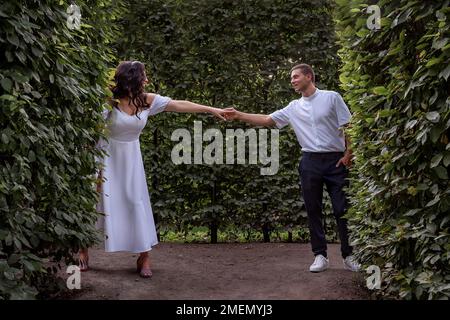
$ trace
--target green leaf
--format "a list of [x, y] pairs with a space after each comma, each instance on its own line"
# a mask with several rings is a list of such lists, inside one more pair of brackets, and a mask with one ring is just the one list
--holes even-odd
[[9, 139], [8, 135], [7, 135], [4, 133], [2, 133], [1, 137], [2, 141], [5, 145], [9, 143], [10, 140]]
[[36, 157], [34, 152], [31, 150], [30, 150], [28, 155], [28, 159], [31, 163], [32, 162], [36, 161]]
[[444, 180], [448, 179], [448, 176], [446, 168], [445, 168], [441, 166], [437, 166], [439, 167], [434, 168], [434, 170], [439, 178]]
[[378, 95], [388, 95], [389, 93], [389, 92], [386, 88], [382, 86], [378, 86], [378, 87], [373, 88], [373, 92]]
[[434, 167], [438, 166], [441, 161], [443, 157], [443, 154], [438, 154], [433, 157], [431, 161], [430, 168], [434, 168]]
[[439, 139], [443, 130], [443, 127], [439, 125], [436, 125], [431, 129], [430, 134], [431, 141], [434, 143], [436, 143]]
[[449, 80], [448, 79], [450, 75], [450, 64], [448, 64], [445, 69], [444, 69], [440, 72], [438, 76], [441, 78], [444, 78], [445, 80]]
[[433, 41], [432, 48], [439, 50], [443, 48], [447, 43], [448, 42], [448, 38], [443, 38], [441, 39], [436, 39]]
[[438, 21], [445, 21], [447, 18], [445, 14], [446, 13], [444, 13], [440, 11], [436, 11], [435, 15], [438, 19]]
[[19, 239], [15, 238], [13, 238], [13, 242], [17, 250], [20, 250], [18, 251], [22, 250], [22, 244]]
[[410, 210], [403, 215], [407, 216], [413, 216], [417, 213], [421, 211], [423, 209], [412, 209]]
[[15, 54], [16, 56], [19, 60], [21, 62], [24, 64], [26, 61], [26, 55], [21, 51], [16, 51]]
[[440, 114], [438, 112], [434, 111], [426, 113], [426, 115], [425, 115], [428, 120], [434, 123], [435, 123], [439, 122], [440, 118]]
[[12, 254], [9, 258], [8, 260], [8, 264], [11, 266], [15, 264], [20, 260], [21, 256], [20, 254]]
[[426, 65], [426, 67], [430, 67], [441, 62], [442, 62], [443, 58], [441, 57], [437, 58], [434, 58], [429, 61], [428, 62]]
[[38, 99], [42, 97], [40, 93], [36, 91], [32, 91], [31, 93], [33, 97]]
[[416, 298], [419, 299], [421, 298], [419, 297], [421, 297], [423, 293], [423, 289], [422, 286], [419, 285], [416, 289], [415, 292]]
[[443, 161], [443, 165], [446, 167], [448, 167], [450, 164], [450, 153], [448, 152], [447, 152], [444, 157]]
[[4, 273], [3, 271], [3, 275], [4, 275], [6, 279], [10, 280], [14, 280], [15, 279], [15, 275], [14, 273], [9, 271], [5, 271]]
[[388, 117], [394, 114], [395, 112], [395, 110], [388, 109], [384, 109], [379, 112], [379, 117]]
[[6, 51], [5, 54], [6, 57], [8, 62], [13, 62], [14, 58], [11, 52], [10, 51]]
[[430, 260], [430, 264], [434, 264], [441, 258], [440, 255], [436, 255]]
[[7, 78], [4, 78], [0, 80], [1, 85], [6, 92], [10, 92], [12, 87], [12, 82], [11, 80]]
[[29, 76], [26, 76], [18, 72], [16, 72], [11, 75], [11, 76], [14, 80], [15, 81], [21, 83], [28, 82], [30, 78]]
[[7, 37], [8, 42], [9, 42], [17, 47], [19, 46], [19, 39], [16, 34], [11, 34], [13, 35], [8, 34]]
[[0, 240], [4, 240], [9, 234], [9, 231], [0, 229]]
[[24, 260], [23, 263], [24, 266], [27, 271], [32, 272], [36, 270], [33, 264], [27, 260]]
[[32, 52], [36, 57], [41, 58], [43, 56], [43, 52], [34, 46], [32, 46]]

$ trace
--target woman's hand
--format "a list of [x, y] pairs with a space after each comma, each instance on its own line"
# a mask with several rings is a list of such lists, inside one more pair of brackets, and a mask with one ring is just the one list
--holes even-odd
[[225, 111], [223, 109], [211, 107], [210, 113], [217, 117], [218, 118], [222, 120], [226, 121], [226, 119], [224, 115]]

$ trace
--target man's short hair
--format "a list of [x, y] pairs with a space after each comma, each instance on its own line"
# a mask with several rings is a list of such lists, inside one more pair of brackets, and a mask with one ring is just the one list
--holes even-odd
[[311, 79], [314, 84], [315, 82], [315, 74], [311, 66], [307, 64], [303, 63], [302, 64], [298, 64], [292, 67], [290, 71], [291, 74], [293, 70], [300, 69], [303, 74], [306, 75], [311, 75]]

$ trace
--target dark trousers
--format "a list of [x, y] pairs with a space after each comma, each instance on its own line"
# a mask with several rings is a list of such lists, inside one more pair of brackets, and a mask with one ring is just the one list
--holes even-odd
[[347, 179], [348, 170], [342, 163], [338, 168], [336, 165], [339, 160], [343, 156], [343, 152], [317, 153], [303, 152], [299, 166], [300, 180], [302, 193], [308, 217], [308, 224], [310, 233], [312, 249], [314, 255], [322, 254], [326, 257], [327, 247], [323, 224], [323, 215], [322, 211], [323, 205], [323, 186], [325, 185], [331, 199], [334, 215], [336, 219], [341, 245], [342, 258], [352, 254], [352, 248], [349, 244], [347, 222], [342, 216], [346, 213], [348, 202], [343, 189], [348, 183]]

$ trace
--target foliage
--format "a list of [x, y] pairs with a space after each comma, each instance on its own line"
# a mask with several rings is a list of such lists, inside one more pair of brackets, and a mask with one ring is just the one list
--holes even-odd
[[[177, 231], [167, 230], [161, 233], [161, 241], [167, 242], [184, 243], [207, 243], [210, 241], [209, 234], [209, 229], [206, 227], [195, 227], [189, 230]], [[218, 242], [223, 243], [238, 243], [259, 242], [263, 241], [263, 232], [253, 229], [241, 230], [237, 229], [232, 226], [228, 226], [218, 231]], [[290, 236], [293, 238], [291, 242], [296, 242], [309, 243], [309, 232], [307, 226], [306, 226]], [[289, 234], [285, 231], [278, 232], [278, 230], [271, 236], [271, 242], [289, 242]]]
[[57, 284], [54, 277], [62, 260], [70, 262], [72, 251], [79, 247], [93, 244], [97, 238], [94, 226], [97, 216], [95, 209], [97, 198], [94, 185], [96, 168], [95, 159], [99, 154], [95, 149], [95, 145], [102, 132], [102, 119], [100, 115], [105, 96], [106, 72], [114, 58], [109, 47], [116, 28], [111, 23], [117, 14], [118, 7], [110, 1], [76, 1], [81, 8], [81, 29], [72, 30], [66, 25], [68, 1], [3, 1], [0, 5], [0, 46], [1, 50], [0, 69], [0, 140], [0, 299], [28, 299], [36, 297], [39, 292], [42, 296]]
[[[313, 65], [318, 75], [320, 85], [332, 90], [337, 82], [337, 57], [331, 13], [331, 1], [294, 0], [284, 1], [264, 1], [211, 0], [171, 1], [153, 0], [149, 1], [130, 1], [129, 13], [121, 23], [125, 32], [117, 48], [122, 60], [137, 59], [145, 62], [153, 91], [177, 99], [184, 99], [218, 107], [234, 106], [243, 111], [268, 114], [283, 107], [298, 96], [290, 89], [289, 70], [293, 64], [303, 61]], [[296, 226], [305, 224], [306, 213], [300, 196], [297, 168], [301, 152], [292, 130], [287, 129], [280, 133], [280, 169], [274, 176], [260, 176], [261, 163], [258, 157], [258, 165], [249, 164], [248, 157], [245, 165], [175, 165], [170, 161], [172, 149], [177, 142], [171, 141], [171, 133], [178, 128], [187, 128], [193, 137], [194, 120], [202, 121], [203, 129], [217, 128], [225, 135], [226, 129], [250, 129], [243, 123], [220, 123], [206, 116], [162, 114], [152, 118], [141, 141], [152, 197], [152, 202], [160, 230], [164, 231], [174, 225], [182, 231], [194, 226], [208, 225], [212, 229], [233, 224], [238, 228], [263, 228], [268, 231], [280, 228], [292, 231]], [[210, 143], [204, 141], [202, 151]]]
[[450, 187], [449, 183], [450, 163], [450, 84], [449, 1], [413, 1], [401, 0], [376, 2], [381, 10], [381, 29], [368, 30], [366, 23], [369, 16], [367, 2], [354, 0], [350, 1], [338, 0], [337, 21], [338, 31], [342, 47], [340, 54], [344, 63], [340, 80], [346, 91], [345, 97], [355, 115], [353, 123], [352, 136], [356, 157], [351, 191], [353, 204], [350, 214], [353, 226], [353, 240], [359, 250], [357, 255], [366, 266], [374, 264], [381, 267], [383, 283], [379, 292], [381, 296], [411, 299], [448, 299], [450, 295], [450, 244], [449, 237]]

